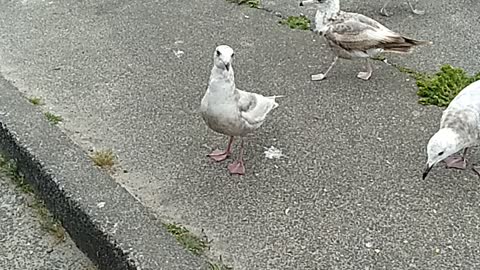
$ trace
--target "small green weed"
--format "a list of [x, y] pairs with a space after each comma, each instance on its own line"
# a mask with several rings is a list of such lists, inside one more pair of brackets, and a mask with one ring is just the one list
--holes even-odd
[[233, 267], [227, 266], [223, 263], [222, 258], [220, 258], [219, 262], [215, 263], [216, 262], [208, 262], [209, 268], [209, 270], [233, 270]]
[[65, 240], [65, 231], [58, 220], [55, 219], [48, 210], [45, 205], [43, 201], [35, 200], [32, 204], [28, 205], [34, 209], [35, 209], [41, 220], [41, 224], [43, 229], [48, 232], [50, 233], [58, 239], [58, 242], [61, 242]]
[[20, 188], [22, 192], [27, 193], [33, 193], [33, 190], [30, 185], [26, 183], [23, 177], [19, 174], [16, 166], [15, 163], [7, 160], [2, 156], [0, 156], [0, 172], [4, 174], [8, 177], [13, 180], [16, 185]]
[[286, 19], [282, 19], [284, 20], [279, 21], [280, 24], [287, 25], [292, 29], [309, 30], [311, 21], [307, 17], [303, 16], [290, 16]]
[[239, 5], [247, 5], [252, 8], [259, 8], [260, 6], [260, 0], [227, 0], [228, 2], [235, 3]]
[[179, 225], [175, 224], [164, 224], [167, 230], [176, 238], [178, 242], [191, 252], [196, 255], [202, 255], [207, 247], [208, 247], [207, 243], [187, 230], [187, 229]]
[[53, 124], [57, 124], [61, 122], [62, 120], [63, 122], [63, 118], [60, 116], [54, 115], [54, 114], [49, 112], [45, 112], [44, 114], [48, 121]]
[[98, 150], [100, 151], [95, 151], [91, 157], [91, 158], [95, 164], [96, 165], [102, 168], [111, 168], [115, 163], [115, 156], [112, 150]]
[[28, 196], [33, 196], [32, 203], [28, 205], [33, 209], [34, 209], [40, 218], [40, 221], [43, 229], [55, 236], [58, 240], [60, 242], [65, 240], [65, 231], [58, 220], [57, 220], [50, 214], [45, 205], [43, 201], [40, 200], [36, 197], [32, 188], [25, 180], [25, 179], [18, 171], [17, 167], [14, 162], [6, 160], [3, 156], [0, 156], [0, 172], [4, 174], [8, 177], [13, 180], [17, 187]]
[[385, 61], [386, 59], [385, 55], [380, 55], [382, 54], [378, 55], [377, 56], [372, 58], [372, 60], [381, 61]]
[[37, 97], [30, 97], [29, 96], [28, 101], [34, 105], [41, 105], [43, 104], [41, 100], [41, 98]]

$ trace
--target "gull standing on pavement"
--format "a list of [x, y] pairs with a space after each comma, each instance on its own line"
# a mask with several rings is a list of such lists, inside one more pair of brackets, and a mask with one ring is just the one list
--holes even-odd
[[265, 97], [261, 95], [240, 90], [235, 87], [234, 74], [232, 63], [234, 52], [232, 48], [226, 45], [220, 45], [215, 49], [213, 58], [214, 64], [211, 73], [208, 87], [204, 96], [201, 102], [200, 110], [202, 117], [209, 128], [219, 133], [226, 135], [230, 137], [227, 148], [224, 151], [216, 150], [208, 155], [215, 161], [224, 161], [231, 153], [231, 147], [235, 136], [240, 137], [241, 141], [240, 151], [238, 159], [227, 167], [231, 174], [243, 175], [245, 172], [243, 156], [244, 136], [254, 131], [262, 125], [268, 113], [279, 106], [274, 99], [279, 96]]
[[410, 53], [413, 47], [418, 45], [431, 44], [431, 42], [412, 39], [404, 36], [389, 29], [378, 22], [362, 14], [346, 12], [341, 11], [339, 0], [306, 0], [301, 2], [299, 6], [305, 6], [310, 4], [315, 5], [317, 9], [315, 17], [315, 32], [319, 33], [325, 37], [329, 45], [335, 53], [335, 58], [325, 73], [312, 75], [312, 80], [324, 80], [339, 58], [350, 59], [361, 58], [366, 59], [367, 72], [358, 72], [357, 77], [364, 80], [368, 80], [373, 72], [369, 58], [374, 58], [384, 52], [397, 53], [403, 54]]

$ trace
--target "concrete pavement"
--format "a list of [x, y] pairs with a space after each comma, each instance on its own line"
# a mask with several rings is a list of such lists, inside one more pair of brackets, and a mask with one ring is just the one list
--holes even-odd
[[[40, 96], [46, 105], [41, 108], [65, 117], [59, 127], [85, 150], [111, 148], [119, 157], [120, 164], [113, 177], [165, 220], [180, 222], [196, 232], [203, 230], [212, 241], [211, 257], [221, 255], [228, 264], [240, 269], [473, 269], [480, 265], [478, 179], [473, 173], [434, 169], [428, 179], [421, 182], [421, 173], [425, 160], [425, 143], [438, 126], [441, 109], [417, 104], [415, 83], [392, 67], [376, 62], [372, 81], [364, 82], [354, 78], [363, 65], [341, 61], [325, 82], [310, 82], [310, 74], [324, 71], [333, 57], [321, 39], [308, 31], [294, 31], [278, 24], [278, 18], [269, 13], [217, 0], [199, 1], [67, 1], [8, 2], [0, 12], [0, 71], [27, 96]], [[230, 44], [236, 51], [235, 69], [238, 87], [267, 95], [278, 94], [286, 96], [261, 130], [247, 140], [246, 161], [247, 175], [239, 178], [227, 175], [226, 163], [213, 164], [204, 156], [212, 148], [225, 146], [227, 139], [207, 130], [196, 111], [208, 79], [213, 49], [219, 43]], [[434, 70], [444, 63], [460, 66], [471, 72], [480, 70], [478, 40], [473, 29], [478, 29], [480, 4], [472, 0], [457, 2], [442, 0], [423, 0], [429, 8], [425, 16], [412, 16], [404, 5], [389, 7], [394, 17], [384, 18], [377, 14], [380, 3], [370, 0], [358, 7], [358, 1], [344, 1], [345, 9], [358, 11], [378, 19], [387, 26], [413, 37], [432, 40], [435, 44], [406, 57], [388, 57], [393, 62], [423, 70]], [[271, 146], [279, 148], [288, 158], [277, 160], [266, 159], [262, 151]], [[470, 160], [475, 162], [477, 155], [473, 152]]]
[[50, 233], [49, 228], [44, 226], [45, 221], [43, 217], [39, 215], [38, 209], [32, 208], [36, 201], [32, 194], [28, 194], [21, 191], [3, 171], [0, 174], [0, 188], [2, 191], [0, 194], [0, 223], [2, 228], [0, 231], [0, 248], [2, 255], [0, 258], [0, 269], [17, 270], [95, 270], [96, 268], [92, 263], [75, 245], [68, 234], [63, 234], [64, 240]]

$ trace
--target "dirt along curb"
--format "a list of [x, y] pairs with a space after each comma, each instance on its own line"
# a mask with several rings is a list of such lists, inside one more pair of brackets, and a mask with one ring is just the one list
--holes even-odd
[[38, 197], [45, 201], [47, 207], [62, 224], [81, 250], [102, 269], [140, 269], [171, 270], [206, 269], [206, 263], [181, 247], [156, 218], [138, 201], [106, 173], [95, 167], [84, 152], [56, 127], [46, 121], [41, 112], [33, 107], [20, 93], [17, 89], [2, 77], [0, 77], [0, 153], [16, 163], [19, 171], [33, 188]]

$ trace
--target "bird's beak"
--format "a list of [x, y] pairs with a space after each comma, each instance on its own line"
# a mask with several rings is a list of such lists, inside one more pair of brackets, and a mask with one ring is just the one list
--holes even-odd
[[433, 167], [433, 165], [430, 165], [427, 163], [426, 167], [423, 173], [422, 179], [425, 180], [425, 179], [430, 171]]
[[230, 63], [226, 63], [225, 66], [226, 70], [229, 71], [230, 65]]

